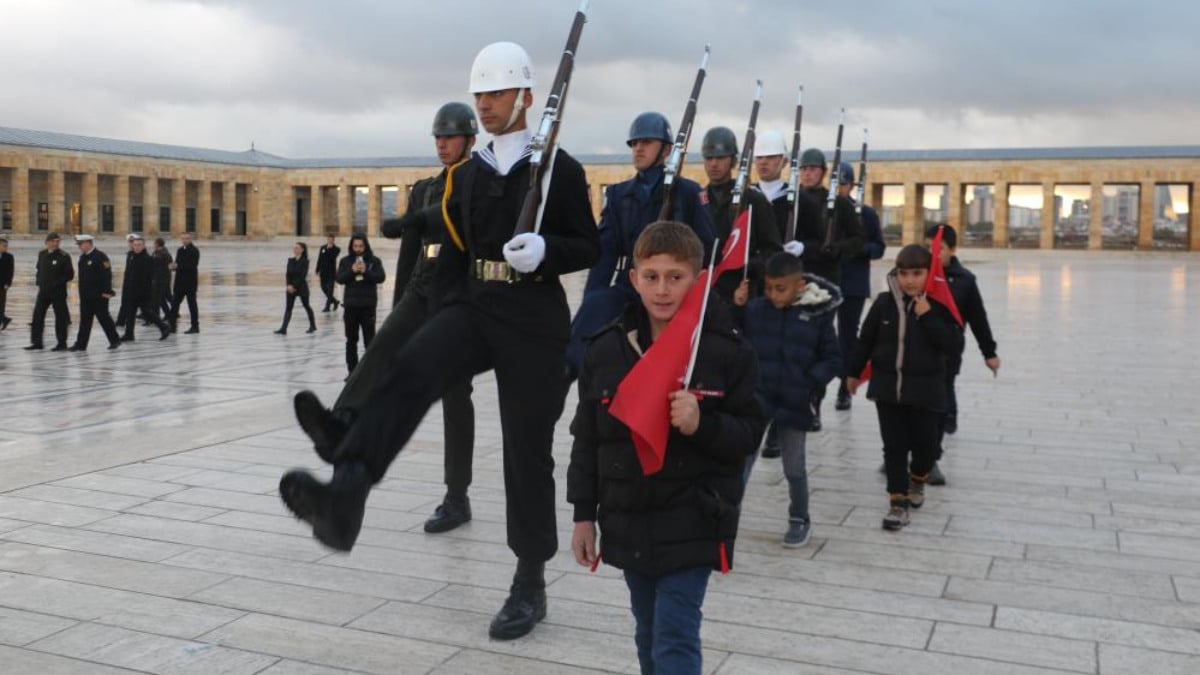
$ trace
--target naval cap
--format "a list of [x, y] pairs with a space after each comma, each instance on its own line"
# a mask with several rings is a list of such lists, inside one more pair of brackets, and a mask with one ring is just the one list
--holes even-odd
[[80, 234], [75, 236], [75, 241], [77, 244], [87, 242], [94, 242], [94, 236], [87, 234]]

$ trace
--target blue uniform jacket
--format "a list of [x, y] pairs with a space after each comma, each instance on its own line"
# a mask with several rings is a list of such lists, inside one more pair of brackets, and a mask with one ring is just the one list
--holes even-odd
[[883, 239], [880, 221], [876, 210], [863, 204], [861, 212], [861, 220], [865, 235], [865, 243], [860, 251], [843, 262], [840, 286], [844, 297], [858, 297], [867, 298], [872, 296], [870, 281], [870, 261], [881, 259], [886, 249], [886, 244]]

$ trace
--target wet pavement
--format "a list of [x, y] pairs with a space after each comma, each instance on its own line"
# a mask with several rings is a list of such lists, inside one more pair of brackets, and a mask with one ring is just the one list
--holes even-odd
[[[514, 561], [504, 542], [503, 487], [495, 389], [488, 375], [476, 380], [477, 442], [472, 523], [448, 534], [425, 535], [420, 526], [442, 497], [441, 415], [432, 413], [371, 500], [361, 541], [352, 555], [328, 553], [283, 509], [276, 492], [278, 476], [294, 466], [320, 467], [291, 418], [290, 396], [307, 387], [332, 401], [345, 374], [340, 315], [317, 313], [318, 333], [306, 336], [302, 311], [286, 337], [274, 335], [283, 311], [283, 271], [292, 243], [201, 243], [200, 333], [158, 341], [153, 328], [113, 353], [94, 335], [89, 353], [26, 352], [35, 242], [13, 242], [19, 284], [9, 291], [10, 329], [0, 334], [0, 662], [5, 673], [519, 673], [523, 675], [637, 672], [626, 589], [611, 567], [590, 575], [563, 551], [548, 564], [549, 617], [533, 634], [516, 642], [490, 642], [486, 627], [508, 588]], [[929, 489], [927, 503], [900, 534], [878, 528], [886, 506], [874, 410], [860, 397], [849, 412], [824, 411], [825, 430], [808, 438], [813, 540], [801, 550], [782, 549], [787, 493], [778, 460], [759, 460], [745, 502], [736, 569], [710, 583], [704, 625], [705, 673], [773, 673], [1200, 673], [1200, 393], [1195, 346], [1200, 333], [1200, 255], [1034, 251], [966, 251], [963, 257], [979, 277], [1004, 365], [993, 379], [970, 337], [959, 387], [960, 430], [947, 444], [948, 487]], [[570, 438], [565, 418], [557, 429], [560, 545], [569, 541], [570, 512], [562, 494]], [[99, 241], [120, 268], [123, 241]], [[390, 266], [396, 248], [387, 241], [375, 247]], [[581, 279], [568, 285], [577, 300]]]

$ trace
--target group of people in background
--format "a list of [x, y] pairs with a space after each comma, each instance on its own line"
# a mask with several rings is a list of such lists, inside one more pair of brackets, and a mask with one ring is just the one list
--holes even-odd
[[[174, 259], [168, 251], [164, 239], [156, 238], [153, 252], [148, 252], [142, 233], [129, 233], [120, 296], [120, 307], [115, 322], [109, 311], [109, 301], [119, 294], [114, 290], [112, 263], [108, 256], [97, 248], [93, 235], [81, 234], [74, 237], [80, 255], [75, 265], [69, 253], [61, 249], [61, 236], [51, 231], [45, 238], [43, 250], [39, 252], [35, 266], [36, 293], [31, 324], [31, 338], [27, 350], [45, 349], [44, 337], [46, 314], [53, 309], [55, 343], [51, 351], [87, 351], [93, 324], [98, 323], [105, 334], [110, 351], [135, 340], [135, 327], [138, 321], [157, 327], [162, 341], [175, 332], [181, 304], [187, 301], [191, 323], [186, 333], [199, 333], [196, 296], [198, 281], [199, 252], [188, 233], [181, 235], [181, 244]], [[6, 313], [7, 293], [14, 280], [15, 263], [6, 238], [0, 237], [0, 330], [7, 329], [12, 320]], [[68, 345], [71, 317], [68, 305], [68, 286], [77, 280], [79, 295], [79, 327], [74, 343]]]

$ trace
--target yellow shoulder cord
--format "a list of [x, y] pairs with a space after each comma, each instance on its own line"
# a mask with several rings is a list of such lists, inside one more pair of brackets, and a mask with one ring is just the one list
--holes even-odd
[[454, 171], [468, 160], [464, 158], [447, 169], [446, 184], [441, 202], [441, 210], [444, 224], [455, 246], [462, 252], [466, 252], [466, 247], [452, 221], [448, 212], [448, 202], [453, 190], [453, 177]]

